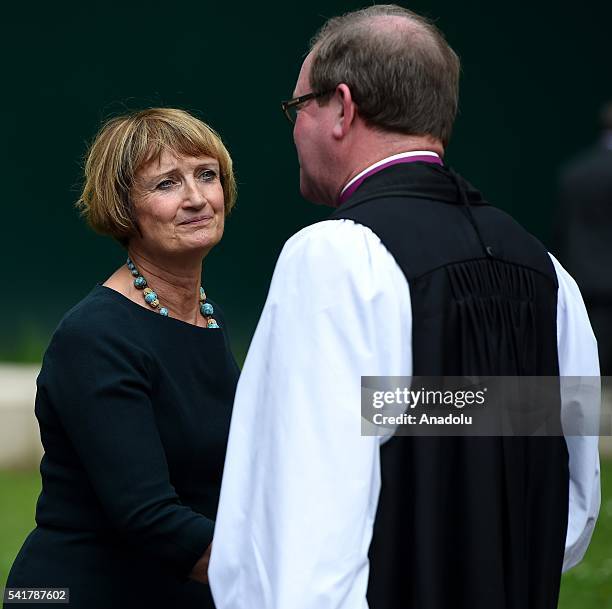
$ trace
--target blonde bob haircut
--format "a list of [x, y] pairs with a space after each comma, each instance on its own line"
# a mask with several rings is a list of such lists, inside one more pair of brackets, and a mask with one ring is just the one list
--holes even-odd
[[235, 203], [237, 192], [231, 157], [218, 134], [207, 124], [183, 110], [171, 108], [150, 108], [114, 118], [105, 123], [96, 136], [88, 152], [85, 164], [85, 181], [82, 193], [76, 205], [95, 231], [113, 237], [125, 246], [138, 229], [134, 216], [130, 196], [137, 172], [149, 162], [159, 160], [164, 150], [179, 156], [211, 156], [219, 162], [221, 182], [224, 194], [225, 215], [227, 216]]

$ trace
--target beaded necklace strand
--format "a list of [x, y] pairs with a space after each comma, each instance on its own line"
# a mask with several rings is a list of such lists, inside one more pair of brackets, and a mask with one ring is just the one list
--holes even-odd
[[[161, 316], [169, 316], [169, 310], [165, 307], [161, 306], [156, 293], [149, 287], [146, 280], [137, 269], [129, 256], [127, 259], [127, 266], [134, 278], [134, 286], [138, 289], [142, 291], [145, 302], [152, 308], [158, 311]], [[199, 299], [200, 303], [199, 308], [201, 314], [206, 320], [207, 324], [207, 328], [214, 329], [220, 327], [212, 316], [215, 313], [212, 304], [206, 302], [207, 298], [203, 288], [200, 285], [199, 292], [200, 292]]]

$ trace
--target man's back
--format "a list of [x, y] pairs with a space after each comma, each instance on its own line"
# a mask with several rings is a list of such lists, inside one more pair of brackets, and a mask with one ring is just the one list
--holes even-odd
[[[397, 437], [381, 446], [382, 485], [370, 554], [369, 604], [372, 608], [413, 607], [437, 609], [453, 606], [518, 609], [556, 606], [567, 523], [568, 483], [568, 455], [563, 437]], [[558, 376], [556, 317], [558, 284], [553, 264], [545, 249], [507, 214], [487, 204], [469, 185], [443, 168], [412, 162], [390, 168], [370, 178], [333, 216], [352, 220], [372, 229], [400, 266], [409, 284], [412, 310], [413, 376]]]

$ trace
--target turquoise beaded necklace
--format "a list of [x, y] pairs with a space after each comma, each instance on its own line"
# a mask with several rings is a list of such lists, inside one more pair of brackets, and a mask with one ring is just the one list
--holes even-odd
[[[134, 285], [137, 289], [142, 290], [145, 302], [154, 309], [158, 311], [161, 316], [169, 316], [169, 310], [165, 307], [161, 306], [156, 293], [149, 287], [146, 280], [137, 269], [129, 256], [127, 259], [127, 266], [134, 278]], [[213, 317], [214, 311], [212, 304], [208, 303], [204, 289], [200, 286], [199, 290], [200, 294], [199, 299], [200, 303], [199, 307], [201, 315], [207, 320], [207, 328], [214, 329], [219, 327], [216, 321]]]

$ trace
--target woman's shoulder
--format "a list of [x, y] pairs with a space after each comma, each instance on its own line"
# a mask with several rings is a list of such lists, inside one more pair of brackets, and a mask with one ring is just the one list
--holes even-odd
[[93, 380], [102, 369], [128, 371], [148, 375], [154, 364], [146, 342], [141, 339], [147, 335], [138, 324], [136, 305], [119, 294], [99, 284], [64, 315], [53, 334], [44, 354], [39, 383], [48, 382], [58, 374], [63, 379], [67, 371], [74, 367], [82, 372], [87, 371]]
[[130, 336], [136, 336], [138, 331], [133, 319], [134, 313], [132, 306], [138, 306], [130, 302], [123, 296], [111, 289], [101, 285], [96, 285], [86, 296], [69, 310], [61, 319], [52, 337], [51, 345], [64, 345], [78, 347], [81, 352], [89, 345], [101, 339], [105, 340], [120, 337], [124, 340], [129, 340]]
[[117, 292], [100, 284], [98, 284], [81, 300], [72, 307], [61, 319], [58, 328], [83, 328], [91, 331], [101, 327], [107, 327], [110, 322], [121, 325], [123, 321], [131, 316], [128, 299]]

